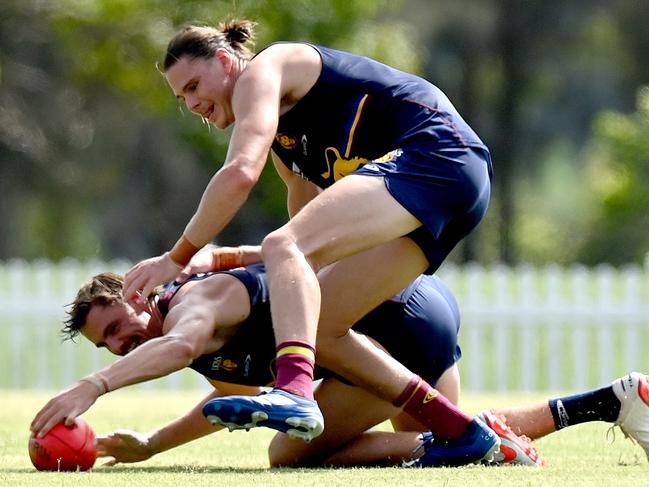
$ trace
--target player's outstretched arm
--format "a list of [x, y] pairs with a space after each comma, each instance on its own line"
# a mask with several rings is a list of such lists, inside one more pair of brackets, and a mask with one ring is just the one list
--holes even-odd
[[[83, 379], [56, 395], [38, 412], [29, 429], [40, 438], [59, 422], [64, 421], [68, 425], [72, 424], [75, 418], [89, 409], [98, 397], [110, 391], [129, 385], [161, 377], [186, 367], [202, 352], [183, 339], [185, 333], [170, 335], [149, 340], [109, 366]], [[200, 336], [194, 335], [191, 340], [198, 340]], [[195, 326], [191, 328], [197, 330], [201, 327]]]
[[176, 419], [159, 429], [148, 433], [143, 433], [126, 430], [119, 430], [97, 438], [97, 451], [98, 457], [112, 457], [102, 465], [112, 466], [118, 463], [131, 463], [144, 461], [159, 453], [176, 447], [223, 429], [223, 426], [213, 426], [205, 418], [202, 413], [202, 407], [208, 401], [214, 398], [232, 394], [243, 395], [253, 395], [259, 393], [262, 388], [221, 383], [211, 381], [217, 388], [208, 395], [186, 414]]
[[185, 293], [183, 288], [170, 303], [170, 310], [164, 321], [162, 336], [148, 340], [109, 366], [79, 381], [50, 400], [37, 414], [30, 427], [31, 431], [39, 437], [44, 436], [53, 426], [62, 421], [69, 425], [78, 416], [88, 410], [100, 395], [125, 386], [150, 380], [167, 375], [190, 365], [194, 359], [203, 354], [218, 328], [235, 326], [246, 318], [250, 311], [250, 300], [245, 286], [235, 277], [219, 274], [195, 284]]

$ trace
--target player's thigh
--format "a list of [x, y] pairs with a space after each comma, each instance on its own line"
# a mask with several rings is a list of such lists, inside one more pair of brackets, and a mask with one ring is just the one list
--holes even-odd
[[403, 236], [336, 262], [321, 270], [318, 275], [322, 298], [319, 331], [328, 335], [332, 333], [341, 334], [371, 310], [407, 286], [417, 276], [427, 268], [428, 262], [422, 250], [409, 238]]
[[274, 234], [295, 242], [302, 253], [311, 260], [316, 268], [407, 234], [419, 227], [421, 223], [410, 213], [388, 192], [382, 177], [351, 175], [340, 180], [317, 196], [301, 209], [299, 213], [285, 225], [266, 239], [272, 241]]
[[330, 378], [324, 380], [315, 391], [315, 397], [323, 414], [325, 422], [325, 430], [321, 435], [309, 443], [300, 440], [290, 439], [286, 434], [277, 434], [273, 439], [269, 448], [269, 454], [271, 465], [286, 465], [309, 464], [317, 462], [330, 456], [350, 441], [374, 426], [385, 421], [398, 412], [397, 408], [360, 388], [343, 383], [336, 379]]
[[461, 383], [458, 365], [455, 363], [444, 372], [435, 385], [436, 389], [452, 403], [456, 405], [459, 404], [461, 389]]

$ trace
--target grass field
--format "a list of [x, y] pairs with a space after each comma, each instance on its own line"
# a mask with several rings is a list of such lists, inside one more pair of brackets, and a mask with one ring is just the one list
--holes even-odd
[[[108, 468], [96, 467], [91, 473], [40, 473], [32, 467], [27, 452], [28, 426], [34, 414], [50, 396], [44, 392], [0, 391], [0, 485], [35, 486], [149, 486], [289, 486], [343, 486], [347, 487], [380, 485], [421, 486], [571, 486], [649, 485], [649, 466], [641, 448], [625, 439], [617, 428], [614, 443], [607, 442], [608, 425], [601, 423], [583, 425], [552, 435], [537, 442], [537, 446], [549, 465], [542, 469], [511, 467], [496, 468], [476, 466], [453, 469], [423, 469], [375, 468], [296, 470], [287, 469], [271, 470], [267, 468], [266, 447], [274, 432], [262, 429], [249, 432], [222, 432], [159, 455], [144, 463]], [[122, 427], [147, 432], [184, 412], [203, 396], [203, 392], [168, 393], [126, 390], [116, 392], [102, 399], [84, 416], [99, 435]], [[461, 406], [468, 412], [477, 412], [482, 408], [541, 400], [545, 396], [476, 396], [466, 395]]]

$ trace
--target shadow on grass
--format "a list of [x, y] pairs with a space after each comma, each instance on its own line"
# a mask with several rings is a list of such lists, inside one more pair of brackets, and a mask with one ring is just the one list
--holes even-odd
[[[97, 467], [90, 471], [82, 472], [51, 472], [52, 473], [77, 474], [81, 475], [94, 474], [101, 474], [146, 473], [174, 473], [185, 474], [190, 473], [197, 474], [242, 474], [251, 473], [291, 471], [291, 469], [252, 468], [224, 467], [198, 466], [178, 465], [170, 465], [166, 466], [133, 466]], [[48, 474], [50, 472], [40, 471], [28, 467], [26, 468], [1, 469], [3, 473], [26, 474]], [[299, 469], [294, 469], [292, 471], [296, 471]]]
[[189, 465], [167, 465], [143, 467], [137, 466], [128, 466], [120, 465], [115, 467], [104, 467], [100, 466], [85, 472], [49, 472], [39, 471], [33, 468], [13, 468], [1, 469], [2, 472], [7, 473], [34, 475], [48, 474], [89, 475], [114, 475], [126, 473], [150, 473], [185, 474], [189, 473], [196, 474], [243, 474], [258, 473], [291, 474], [302, 472], [312, 472], [315, 470], [338, 470], [330, 467], [314, 468], [272, 468], [266, 467], [252, 468], [230, 467], [216, 467]]

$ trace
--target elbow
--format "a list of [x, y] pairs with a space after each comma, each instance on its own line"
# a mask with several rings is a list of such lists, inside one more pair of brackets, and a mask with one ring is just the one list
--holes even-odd
[[262, 170], [258, 170], [250, 164], [244, 162], [234, 161], [233, 162], [225, 166], [221, 169], [222, 176], [226, 179], [228, 188], [229, 188], [238, 193], [249, 193], [258, 181]]
[[176, 337], [173, 336], [169, 337], [165, 337], [168, 341], [168, 351], [167, 349], [168, 356], [173, 357], [175, 363], [179, 364], [182, 368], [187, 367], [199, 356], [202, 354], [203, 349], [195, 344], [190, 342], [185, 337]]

